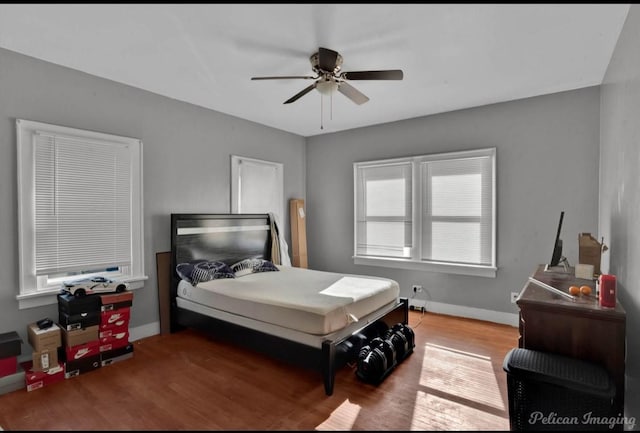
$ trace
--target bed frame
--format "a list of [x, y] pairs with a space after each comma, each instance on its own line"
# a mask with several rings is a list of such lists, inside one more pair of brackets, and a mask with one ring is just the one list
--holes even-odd
[[198, 329], [218, 338], [224, 338], [275, 358], [321, 371], [324, 382], [325, 393], [332, 396], [336, 370], [355, 360], [362, 342], [362, 335], [372, 339], [397, 323], [408, 324], [408, 299], [400, 298], [398, 302], [373, 318], [349, 335], [336, 340], [323, 340], [321, 347], [315, 347], [255, 330], [179, 307], [176, 300], [179, 278], [175, 270], [178, 263], [197, 259], [220, 260], [230, 264], [249, 257], [258, 257], [270, 260], [271, 242], [269, 214], [171, 214], [171, 260], [170, 313], [171, 333], [186, 328]]

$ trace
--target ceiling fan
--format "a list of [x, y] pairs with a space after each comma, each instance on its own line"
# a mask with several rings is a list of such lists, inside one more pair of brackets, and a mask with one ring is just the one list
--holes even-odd
[[284, 102], [285, 105], [294, 102], [314, 89], [316, 89], [323, 94], [329, 94], [336, 90], [344, 95], [358, 105], [368, 102], [369, 98], [347, 82], [354, 80], [403, 80], [403, 71], [398, 69], [392, 70], [359, 71], [347, 72], [341, 72], [341, 68], [343, 60], [342, 56], [337, 52], [333, 50], [320, 47], [318, 51], [310, 56], [310, 60], [312, 69], [316, 74], [316, 76], [280, 76], [252, 77], [251, 80], [290, 79], [303, 79], [316, 80], [310, 85]]

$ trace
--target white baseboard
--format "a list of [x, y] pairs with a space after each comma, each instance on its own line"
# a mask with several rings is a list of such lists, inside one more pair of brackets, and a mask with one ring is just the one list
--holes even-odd
[[425, 308], [427, 312], [431, 312], [435, 313], [475, 319], [508, 325], [517, 327], [519, 323], [519, 315], [515, 314], [483, 309], [456, 305], [416, 299], [409, 299], [409, 306], [421, 307]]
[[144, 325], [133, 328], [129, 327], [129, 340], [134, 341], [155, 335], [160, 334], [160, 321], [156, 322], [153, 322], [149, 324]]

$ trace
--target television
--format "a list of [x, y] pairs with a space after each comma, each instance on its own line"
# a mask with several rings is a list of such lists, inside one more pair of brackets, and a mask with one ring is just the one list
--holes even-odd
[[562, 255], [563, 243], [562, 239], [560, 237], [563, 221], [564, 215], [564, 211], [561, 211], [560, 217], [557, 230], [551, 259], [548, 265], [547, 264], [547, 269], [559, 266], [561, 262], [566, 272], [568, 270], [568, 260]]

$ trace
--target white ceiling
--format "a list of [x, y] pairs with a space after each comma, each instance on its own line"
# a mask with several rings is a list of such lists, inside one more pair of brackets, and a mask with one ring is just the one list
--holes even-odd
[[[0, 47], [177, 99], [304, 136], [320, 134], [600, 84], [629, 9], [629, 4], [204, 4], [115, 4], [0, 4]], [[344, 57], [342, 71], [403, 69], [403, 81], [350, 81], [371, 100], [358, 106], [338, 92], [332, 99], [313, 91], [290, 105], [282, 103], [312, 82], [300, 79], [252, 81], [251, 76], [313, 75], [309, 58], [320, 46], [337, 51]], [[320, 129], [322, 113], [324, 129]]]

